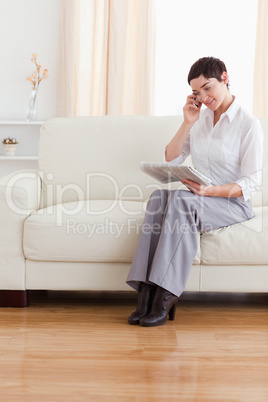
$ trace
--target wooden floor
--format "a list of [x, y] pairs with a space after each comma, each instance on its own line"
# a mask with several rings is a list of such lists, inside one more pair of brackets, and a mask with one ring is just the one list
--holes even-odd
[[268, 402], [268, 295], [208, 294], [201, 295], [185, 293], [178, 303], [175, 321], [159, 327], [149, 328], [128, 325], [127, 316], [135, 309], [136, 293], [127, 293], [30, 292], [30, 307], [20, 309], [0, 308], [0, 401], [9, 401], [124, 401], [215, 401]]

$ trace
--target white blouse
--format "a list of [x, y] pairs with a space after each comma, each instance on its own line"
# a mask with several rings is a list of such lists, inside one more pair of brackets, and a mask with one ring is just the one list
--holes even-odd
[[257, 118], [251, 115], [234, 100], [226, 112], [222, 114], [219, 121], [213, 126], [214, 113], [208, 108], [200, 112], [200, 116], [197, 122], [192, 127], [185, 140], [182, 154], [170, 162], [172, 164], [179, 164], [183, 163], [187, 156], [191, 154], [192, 161], [196, 169], [212, 180], [212, 185], [223, 185], [232, 183], [236, 183], [242, 188], [243, 196], [238, 198], [242, 201], [247, 201], [255, 191], [259, 188], [262, 172], [263, 134], [261, 126]]

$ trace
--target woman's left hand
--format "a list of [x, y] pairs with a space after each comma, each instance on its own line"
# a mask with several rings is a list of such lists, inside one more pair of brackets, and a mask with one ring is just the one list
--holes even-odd
[[190, 191], [197, 195], [202, 196], [212, 196], [212, 192], [211, 191], [213, 187], [213, 186], [210, 185], [210, 186], [201, 185], [197, 183], [187, 179], [184, 179], [182, 182]]

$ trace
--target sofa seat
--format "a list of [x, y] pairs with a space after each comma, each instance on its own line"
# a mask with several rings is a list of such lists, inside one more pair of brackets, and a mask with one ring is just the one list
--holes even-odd
[[[26, 220], [24, 226], [23, 247], [25, 259], [35, 261], [76, 262], [131, 262], [136, 249], [141, 231], [146, 203], [138, 201], [92, 200], [65, 203], [45, 208], [31, 214]], [[200, 264], [200, 247], [194, 263]]]
[[268, 249], [267, 245], [268, 233], [268, 209], [267, 205], [262, 207], [254, 207], [255, 217], [247, 221], [224, 228], [202, 234], [201, 241], [201, 264], [212, 265], [264, 265], [268, 264]]

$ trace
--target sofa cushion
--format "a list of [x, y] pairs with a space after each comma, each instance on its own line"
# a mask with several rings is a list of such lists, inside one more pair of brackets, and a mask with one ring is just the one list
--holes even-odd
[[201, 246], [201, 263], [208, 265], [243, 265], [268, 264], [268, 249], [267, 245], [268, 231], [268, 207], [254, 207], [255, 217], [247, 221], [220, 229], [202, 234], [200, 248]]
[[[89, 200], [56, 205], [38, 211], [29, 216], [25, 221], [23, 246], [26, 259], [39, 261], [102, 262], [131, 262], [136, 249], [141, 231], [146, 203], [135, 201]], [[199, 250], [194, 262], [200, 264], [200, 255]]]

